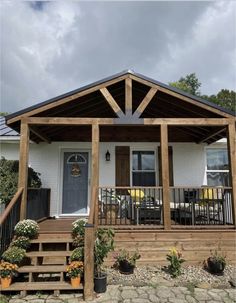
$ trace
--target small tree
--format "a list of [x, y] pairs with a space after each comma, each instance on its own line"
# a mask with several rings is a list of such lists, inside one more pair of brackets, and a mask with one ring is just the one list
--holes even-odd
[[[9, 203], [16, 192], [17, 191], [18, 181], [19, 161], [17, 160], [8, 160], [3, 157], [0, 160], [0, 203], [7, 204]], [[29, 166], [28, 171], [28, 187], [38, 188], [42, 187], [41, 186], [40, 174], [35, 171], [31, 168]]]

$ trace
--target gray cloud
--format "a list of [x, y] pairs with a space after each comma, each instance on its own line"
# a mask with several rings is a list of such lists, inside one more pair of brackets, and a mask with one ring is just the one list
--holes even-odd
[[125, 69], [131, 68], [136, 71], [164, 82], [174, 81], [190, 72], [196, 72], [202, 83], [202, 91], [209, 94], [215, 93], [222, 88], [235, 89], [235, 42], [235, 17], [236, 7], [234, 2], [225, 2], [47, 2], [43, 4], [32, 2], [2, 2], [1, 8], [1, 111], [12, 112], [81, 86]]

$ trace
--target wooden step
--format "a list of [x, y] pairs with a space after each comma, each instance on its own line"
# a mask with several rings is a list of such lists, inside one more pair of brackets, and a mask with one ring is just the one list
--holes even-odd
[[65, 272], [67, 266], [65, 265], [39, 265], [33, 266], [35, 265], [31, 265], [29, 266], [25, 266], [19, 267], [18, 272], [21, 273], [54, 273]]
[[73, 251], [31, 251], [33, 252], [28, 252], [26, 253], [26, 257], [34, 258], [37, 257], [64, 257], [71, 256], [72, 252]]
[[3, 289], [1, 288], [1, 284], [0, 286], [0, 290], [3, 291], [7, 291], [7, 292], [11, 291], [34, 290], [78, 290], [82, 290], [84, 285], [80, 284], [79, 288], [73, 288], [69, 282], [29, 282], [31, 283], [25, 282], [17, 282], [12, 284], [11, 284], [9, 288]]
[[71, 243], [73, 240], [70, 234], [58, 235], [52, 234], [54, 235], [49, 234], [51, 235], [38, 235], [40, 236], [36, 239], [31, 240], [31, 243]]

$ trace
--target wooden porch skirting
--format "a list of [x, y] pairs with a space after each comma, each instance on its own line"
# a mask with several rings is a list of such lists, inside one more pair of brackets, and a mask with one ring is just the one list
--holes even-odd
[[[137, 249], [141, 255], [141, 259], [137, 261], [137, 264], [144, 265], [150, 264], [151, 265], [167, 265], [166, 256], [170, 248], [175, 247], [183, 252], [183, 257], [186, 261], [185, 265], [190, 264], [201, 265], [210, 256], [211, 252], [217, 252], [226, 256], [227, 264], [236, 264], [236, 230], [224, 230], [220, 229], [208, 230], [175, 230], [167, 231], [158, 229], [154, 230], [147, 229], [143, 230], [139, 229], [115, 229], [115, 251], [119, 251], [119, 249], [125, 249], [131, 252]], [[112, 265], [114, 261], [111, 253], [106, 261], [106, 265]]]

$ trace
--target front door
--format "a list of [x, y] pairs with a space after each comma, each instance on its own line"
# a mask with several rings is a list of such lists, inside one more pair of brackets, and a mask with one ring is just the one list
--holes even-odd
[[62, 214], [75, 215], [77, 214], [82, 215], [86, 215], [88, 212], [88, 168], [89, 152], [64, 152], [64, 158], [63, 181], [62, 207]]

